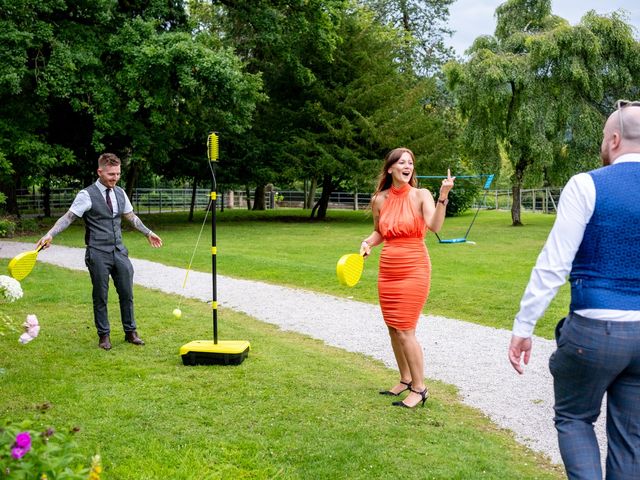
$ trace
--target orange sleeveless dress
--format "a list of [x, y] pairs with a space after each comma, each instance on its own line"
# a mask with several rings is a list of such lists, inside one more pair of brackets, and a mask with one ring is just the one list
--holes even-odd
[[379, 300], [384, 320], [387, 325], [398, 330], [408, 330], [415, 329], [430, 289], [431, 263], [424, 240], [426, 225], [422, 216], [412, 205], [409, 196], [411, 188], [408, 184], [399, 189], [391, 186], [387, 197], [382, 206], [378, 226], [379, 231], [384, 239], [384, 245], [380, 257], [378, 283]]

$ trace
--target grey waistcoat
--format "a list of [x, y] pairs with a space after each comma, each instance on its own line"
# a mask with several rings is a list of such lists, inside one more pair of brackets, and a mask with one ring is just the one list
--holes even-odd
[[90, 197], [92, 206], [83, 216], [85, 224], [85, 244], [90, 247], [106, 252], [112, 252], [116, 249], [127, 252], [122, 240], [121, 217], [125, 202], [124, 197], [124, 191], [119, 187], [115, 187], [112, 192], [114, 195], [118, 205], [118, 215], [113, 216], [106, 203], [105, 198], [94, 183], [86, 189]]

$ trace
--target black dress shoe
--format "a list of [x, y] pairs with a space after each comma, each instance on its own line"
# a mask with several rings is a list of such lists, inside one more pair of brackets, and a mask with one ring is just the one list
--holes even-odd
[[139, 337], [136, 331], [134, 330], [135, 331], [125, 332], [125, 341], [136, 345], [143, 345], [145, 344], [143, 340]]
[[112, 346], [110, 342], [110, 337], [107, 333], [107, 335], [100, 335], [99, 338], [99, 345], [98, 343], [99, 348], [101, 348], [105, 350], [109, 350], [113, 347]]

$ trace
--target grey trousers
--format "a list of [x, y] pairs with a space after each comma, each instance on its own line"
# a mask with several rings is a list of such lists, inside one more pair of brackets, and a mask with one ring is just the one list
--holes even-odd
[[107, 253], [93, 248], [87, 247], [85, 255], [85, 262], [89, 271], [93, 287], [92, 292], [94, 319], [95, 325], [99, 336], [110, 334], [110, 324], [108, 318], [108, 305], [109, 277], [112, 276], [119, 300], [121, 319], [123, 330], [127, 332], [136, 330], [133, 300], [133, 267], [126, 252], [117, 251]]

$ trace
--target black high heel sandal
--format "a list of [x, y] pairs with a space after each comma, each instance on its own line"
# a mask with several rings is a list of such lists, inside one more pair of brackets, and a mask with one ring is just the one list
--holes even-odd
[[397, 396], [406, 391], [411, 389], [412, 382], [407, 382], [409, 383], [402, 381], [398, 382], [406, 386], [407, 388], [397, 393], [392, 392], [388, 390], [378, 392], [382, 395], [395, 396]]
[[418, 404], [422, 403], [422, 407], [424, 407], [424, 405], [429, 395], [427, 388], [425, 386], [424, 390], [420, 391], [413, 390], [412, 388], [409, 388], [410, 391], [417, 394], [421, 396], [421, 401], [420, 401], [413, 406], [410, 406], [404, 403], [404, 401], [400, 401], [392, 402], [393, 407], [394, 406], [398, 406], [406, 408], [413, 408], [417, 407]]

